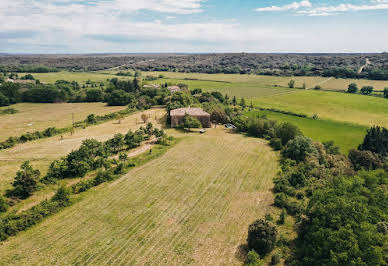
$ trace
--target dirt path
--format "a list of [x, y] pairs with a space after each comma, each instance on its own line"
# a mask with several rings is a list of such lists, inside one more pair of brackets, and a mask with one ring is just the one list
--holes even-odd
[[367, 59], [366, 57], [366, 61], [364, 65], [359, 68], [358, 73], [358, 74], [362, 73], [363, 69], [372, 63], [371, 62], [368, 57]]

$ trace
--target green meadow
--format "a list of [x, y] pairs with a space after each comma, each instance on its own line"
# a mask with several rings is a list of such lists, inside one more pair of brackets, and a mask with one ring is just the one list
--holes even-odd
[[311, 118], [304, 118], [278, 113], [266, 111], [262, 111], [261, 113], [266, 115], [270, 119], [275, 120], [279, 122], [289, 122], [294, 124], [299, 127], [305, 136], [307, 136], [316, 141], [324, 142], [327, 141], [334, 141], [336, 146], [340, 146], [341, 152], [346, 153], [353, 148], [357, 148], [359, 144], [363, 141], [367, 128], [367, 127], [355, 124], [348, 123], [329, 120], [315, 120]]

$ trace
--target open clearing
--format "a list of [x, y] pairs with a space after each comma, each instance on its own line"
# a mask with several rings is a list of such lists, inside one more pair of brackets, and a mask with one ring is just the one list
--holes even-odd
[[[47, 104], [21, 103], [10, 106], [14, 109], [18, 110], [19, 112], [15, 114], [6, 114], [0, 115], [0, 142], [11, 136], [19, 136], [27, 132], [31, 132], [39, 130], [43, 130], [49, 127], [56, 127], [58, 128], [71, 126], [72, 122], [72, 117], [73, 113], [75, 121], [85, 120], [88, 114], [103, 115], [109, 113], [118, 111], [127, 108], [122, 106], [108, 106], [104, 103], [69, 103]], [[1, 107], [0, 110], [6, 109], [9, 107]]]
[[320, 119], [321, 118], [358, 124], [368, 126], [379, 125], [388, 127], [388, 99], [369, 96], [348, 94], [343, 93], [319, 91], [298, 91], [294, 93], [286, 95], [277, 95], [270, 97], [253, 98], [253, 102], [255, 106], [267, 108], [273, 108], [306, 114], [310, 117], [317, 113]]
[[[12, 148], [4, 150], [0, 150], [0, 193], [9, 188], [17, 170], [18, 170], [23, 161], [30, 160], [33, 166], [38, 168], [44, 175], [49, 164], [54, 160], [66, 155], [73, 150], [78, 148], [84, 139], [93, 138], [102, 141], [112, 138], [114, 134], [119, 133], [126, 134], [130, 129], [135, 130], [144, 125], [140, 117], [142, 113], [138, 112], [121, 120], [120, 124], [116, 121], [110, 121], [97, 125], [88, 127], [85, 129], [76, 129], [73, 135], [69, 133], [63, 134], [63, 140], [58, 136], [36, 140], [22, 144], [18, 144]], [[161, 108], [154, 108], [143, 112], [149, 116], [149, 122], [151, 122], [156, 126], [160, 128], [159, 121], [165, 114], [165, 110]]]
[[70, 264], [95, 265], [124, 264], [181, 265], [191, 263], [195, 265], [220, 265], [243, 264], [234, 256], [240, 244], [245, 244], [248, 224], [265, 214], [271, 207], [273, 200], [271, 191], [273, 178], [277, 170], [277, 158], [263, 140], [228, 133], [222, 129], [211, 129], [205, 134], [184, 134], [191, 137], [185, 138], [161, 157], [133, 170], [113, 183], [103, 185], [84, 194], [76, 204], [49, 218], [37, 226], [10, 239], [0, 246], [0, 264]]

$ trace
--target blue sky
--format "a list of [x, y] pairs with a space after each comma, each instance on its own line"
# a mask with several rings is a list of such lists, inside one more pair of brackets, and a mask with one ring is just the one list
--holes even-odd
[[0, 53], [95, 53], [186, 52], [191, 53], [210, 52], [379, 52], [388, 51], [388, 0], [328, 0], [324, 1], [310, 0], [275, 0], [271, 1], [253, 0], [92, 0], [85, 1], [74, 0], [0, 0]]

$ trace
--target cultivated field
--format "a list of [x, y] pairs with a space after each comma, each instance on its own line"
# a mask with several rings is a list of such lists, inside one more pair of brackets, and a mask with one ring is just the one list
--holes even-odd
[[[19, 136], [27, 132], [31, 132], [39, 130], [43, 130], [49, 127], [56, 127], [58, 128], [71, 126], [72, 122], [72, 115], [74, 115], [74, 120], [77, 121], [84, 120], [89, 114], [102, 115], [109, 113], [118, 111], [127, 108], [122, 106], [108, 106], [104, 103], [69, 103], [47, 104], [20, 103], [10, 106], [14, 109], [18, 110], [18, 113], [14, 114], [6, 114], [0, 115], [0, 142], [11, 136]], [[9, 107], [1, 107], [0, 110], [5, 109]]]
[[313, 91], [297, 91], [297, 92], [285, 95], [277, 95], [270, 97], [262, 97], [254, 98], [253, 101], [254, 105], [267, 108], [274, 108], [301, 113], [311, 116], [316, 114], [321, 118], [344, 122], [347, 122], [367, 126], [379, 125], [388, 127], [388, 99], [369, 96], [340, 93], [335, 92]]
[[[112, 138], [115, 133], [127, 133], [129, 129], [135, 130], [144, 125], [140, 117], [142, 113], [138, 112], [121, 120], [120, 124], [116, 121], [109, 121], [105, 123], [94, 126], [87, 127], [86, 129], [76, 129], [73, 135], [69, 133], [63, 134], [63, 141], [59, 135], [50, 138], [46, 138], [17, 145], [10, 149], [0, 150], [0, 193], [11, 187], [11, 183], [16, 173], [23, 161], [30, 160], [33, 166], [38, 168], [41, 172], [45, 173], [50, 162], [61, 157], [66, 155], [73, 150], [78, 148], [84, 139], [93, 138], [102, 141]], [[159, 121], [165, 114], [165, 110], [160, 108], [156, 108], [145, 111], [144, 113], [150, 116], [150, 121], [156, 126], [160, 128]]]
[[80, 264], [85, 265], [114, 264], [181, 265], [191, 263], [195, 265], [224, 265], [243, 264], [237, 258], [239, 246], [246, 243], [247, 227], [249, 223], [267, 213], [273, 201], [271, 190], [273, 178], [277, 170], [277, 158], [263, 140], [228, 133], [221, 129], [211, 129], [205, 134], [185, 134], [185, 138], [163, 156], [132, 170], [128, 174], [111, 184], [105, 184], [84, 194], [76, 204], [53, 216], [33, 228], [10, 239], [0, 246], [0, 264]]

